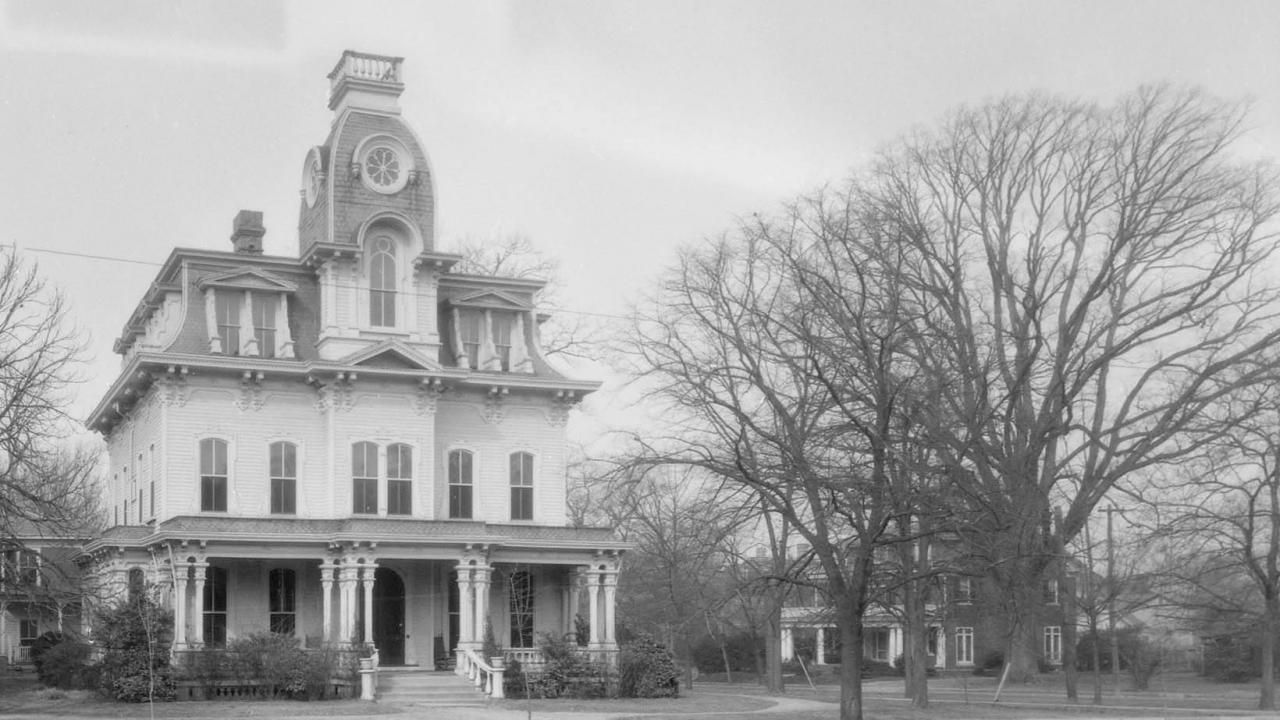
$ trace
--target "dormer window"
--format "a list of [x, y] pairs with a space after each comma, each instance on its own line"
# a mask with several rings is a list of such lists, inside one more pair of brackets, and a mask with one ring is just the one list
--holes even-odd
[[252, 303], [254, 334], [260, 356], [269, 358], [275, 356], [276, 340], [277, 297], [255, 294], [252, 297]]
[[394, 327], [396, 323], [396, 264], [394, 244], [390, 237], [382, 236], [374, 240], [373, 252], [370, 258], [369, 278], [370, 282], [370, 324], [375, 327]]
[[216, 306], [218, 335], [221, 339], [223, 352], [228, 355], [240, 355], [240, 337], [241, 293], [233, 292], [218, 292], [216, 296]]
[[492, 315], [491, 329], [497, 368], [495, 368], [503, 372], [507, 372], [511, 370], [512, 332], [514, 324], [514, 315], [495, 311]]
[[477, 311], [462, 311], [459, 316], [460, 328], [459, 329], [463, 351], [467, 359], [468, 367], [475, 369], [479, 368], [479, 363], [483, 314]]

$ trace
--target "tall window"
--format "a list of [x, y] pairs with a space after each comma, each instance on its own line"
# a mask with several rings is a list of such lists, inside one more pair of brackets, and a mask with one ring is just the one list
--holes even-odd
[[481, 337], [482, 315], [478, 311], [464, 310], [459, 312], [459, 319], [460, 325], [459, 332], [464, 351], [468, 359], [468, 366], [472, 369], [479, 369], [479, 352]]
[[277, 297], [259, 294], [252, 297], [252, 310], [254, 330], [254, 335], [257, 342], [259, 354], [263, 357], [275, 357], [276, 335], [276, 325]]
[[396, 443], [387, 447], [387, 511], [389, 515], [412, 515], [412, 448], [405, 444]]
[[510, 468], [511, 520], [533, 520], [533, 455], [526, 452], [517, 452], [510, 455]]
[[293, 569], [277, 568], [271, 570], [269, 574], [269, 628], [272, 633], [290, 635], [294, 633], [296, 625], [296, 575]]
[[40, 555], [38, 551], [27, 549], [18, 551], [18, 579], [21, 584], [32, 586], [37, 586], [41, 584]]
[[864, 651], [869, 652], [869, 658], [880, 661], [887, 661], [890, 659], [889, 654], [890, 632], [888, 628], [867, 628], [868, 639], [866, 650]]
[[1050, 579], [1044, 582], [1043, 591], [1044, 602], [1047, 604], [1059, 604], [1059, 587], [1056, 579]]
[[500, 361], [500, 370], [505, 371], [510, 371], [511, 339], [513, 316], [506, 313], [494, 313], [492, 317], [491, 330], [495, 351]]
[[377, 514], [378, 481], [377, 472], [377, 446], [370, 442], [357, 442], [352, 447], [353, 505], [353, 513], [362, 514]]
[[454, 450], [449, 453], [448, 460], [449, 504], [449, 517], [457, 519], [468, 519], [472, 518], [473, 462], [472, 453], [465, 450]]
[[1044, 626], [1043, 649], [1044, 658], [1047, 662], [1057, 664], [1061, 662], [1062, 654], [1061, 641], [1061, 626]]
[[225, 569], [214, 566], [207, 567], [206, 581], [204, 587], [204, 607], [203, 628], [205, 645], [212, 647], [224, 647], [226, 642], [227, 616], [227, 574]]
[[512, 574], [510, 580], [510, 647], [525, 648], [533, 648], [534, 604], [534, 591], [532, 574], [526, 571], [519, 571]]
[[296, 454], [296, 446], [288, 442], [277, 442], [271, 444], [269, 448], [270, 460], [271, 514], [296, 514], [296, 481], [297, 477]]
[[957, 603], [971, 603], [973, 600], [973, 585], [972, 578], [966, 577], [961, 577], [957, 579]]
[[973, 644], [974, 636], [972, 627], [958, 627], [955, 629], [956, 651], [956, 665], [973, 665]]
[[394, 245], [389, 237], [377, 237], [374, 243], [374, 248], [370, 261], [370, 324], [379, 327], [394, 327], [396, 323], [395, 309], [396, 287], [396, 263], [394, 255]]
[[25, 619], [19, 621], [19, 646], [24, 647], [29, 647], [33, 645], [39, 636], [39, 625], [37, 620]]
[[224, 353], [228, 355], [240, 355], [240, 311], [242, 299], [240, 295], [231, 291], [215, 292], [216, 319]]
[[201, 505], [201, 510], [208, 512], [225, 512], [227, 508], [227, 443], [219, 439], [207, 438], [200, 441]]

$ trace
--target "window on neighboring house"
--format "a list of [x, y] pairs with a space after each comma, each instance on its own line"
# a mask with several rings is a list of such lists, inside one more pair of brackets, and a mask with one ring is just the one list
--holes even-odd
[[270, 479], [271, 505], [270, 510], [272, 514], [296, 514], [296, 485], [297, 479], [296, 446], [289, 442], [275, 442], [269, 446], [270, 464]]
[[1043, 586], [1044, 603], [1048, 604], [1059, 604], [1059, 589], [1057, 579], [1048, 579]]
[[973, 603], [973, 583], [972, 578], [966, 577], [959, 577], [957, 580], [957, 586], [956, 601], [959, 603]]
[[206, 570], [206, 579], [204, 587], [204, 603], [203, 632], [205, 645], [211, 647], [224, 647], [226, 643], [227, 619], [227, 573], [225, 569], [211, 565]]
[[229, 290], [215, 292], [215, 299], [216, 319], [218, 326], [218, 333], [221, 339], [223, 352], [228, 355], [240, 355], [240, 311], [242, 299], [241, 294]]
[[869, 654], [869, 659], [880, 661], [889, 661], [890, 630], [887, 628], [867, 628], [868, 640], [866, 650]]
[[449, 517], [456, 519], [471, 519], [473, 508], [472, 504], [473, 484], [473, 459], [471, 451], [461, 450], [454, 450], [449, 453], [448, 460], [449, 504]]
[[1062, 654], [1061, 642], [1061, 626], [1044, 626], [1043, 649], [1044, 659], [1050, 663], [1057, 664], [1061, 662]]
[[510, 578], [510, 647], [525, 648], [533, 648], [534, 608], [534, 590], [532, 574], [526, 571], [513, 572]]
[[480, 312], [472, 310], [461, 310], [458, 315], [460, 324], [459, 333], [463, 347], [462, 348], [468, 359], [468, 366], [472, 369], [479, 369], [479, 352], [481, 337], [482, 316]]
[[515, 452], [510, 457], [510, 466], [511, 520], [533, 520], [533, 455], [526, 452]]
[[510, 371], [511, 341], [513, 318], [509, 313], [494, 312], [491, 319], [491, 332], [496, 354], [500, 362], [501, 371]]
[[928, 629], [926, 641], [926, 654], [936, 656], [938, 652], [938, 644], [940, 629], [938, 626], [930, 626]]
[[412, 515], [412, 480], [413, 474], [412, 449], [408, 444], [397, 443], [387, 447], [387, 511], [389, 515]]
[[383, 236], [375, 239], [373, 252], [370, 261], [370, 325], [378, 327], [394, 327], [396, 323], [395, 303], [396, 295], [396, 262], [394, 254], [394, 244], [390, 238]]
[[257, 343], [260, 356], [268, 358], [275, 357], [276, 337], [276, 315], [278, 298], [270, 295], [263, 295], [259, 294], [252, 297], [252, 310], [255, 339]]
[[357, 442], [352, 447], [353, 505], [353, 514], [376, 514], [378, 502], [377, 445], [371, 442]]
[[201, 507], [202, 512], [227, 512], [227, 485], [228, 479], [227, 442], [219, 439], [207, 438], [200, 441]]
[[39, 626], [37, 620], [25, 619], [19, 621], [19, 645], [23, 647], [31, 647], [39, 636]]
[[294, 570], [285, 568], [277, 568], [271, 570], [269, 574], [269, 624], [270, 632], [278, 634], [289, 635], [294, 634], [296, 625], [296, 575]]
[[40, 561], [39, 551], [27, 549], [18, 551], [18, 583], [29, 586], [37, 586], [41, 584]]
[[973, 665], [974, 640], [973, 627], [957, 627], [955, 630], [956, 650], [956, 665]]

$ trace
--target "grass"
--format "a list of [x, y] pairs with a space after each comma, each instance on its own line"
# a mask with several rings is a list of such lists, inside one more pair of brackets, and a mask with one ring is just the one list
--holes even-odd
[[679, 698], [577, 700], [573, 699], [541, 700], [512, 699], [493, 702], [493, 707], [522, 712], [531, 705], [534, 713], [611, 713], [644, 715], [671, 712], [676, 715], [695, 713], [750, 711], [768, 708], [774, 703], [760, 696], [743, 694], [731, 695], [699, 688], [691, 692], [682, 692]]

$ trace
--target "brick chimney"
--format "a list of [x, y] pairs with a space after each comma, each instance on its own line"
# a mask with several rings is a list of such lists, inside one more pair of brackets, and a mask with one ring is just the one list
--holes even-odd
[[237, 214], [233, 222], [233, 232], [230, 238], [236, 253], [260, 255], [263, 251], [262, 246], [262, 239], [265, 233], [262, 211], [241, 210]]

